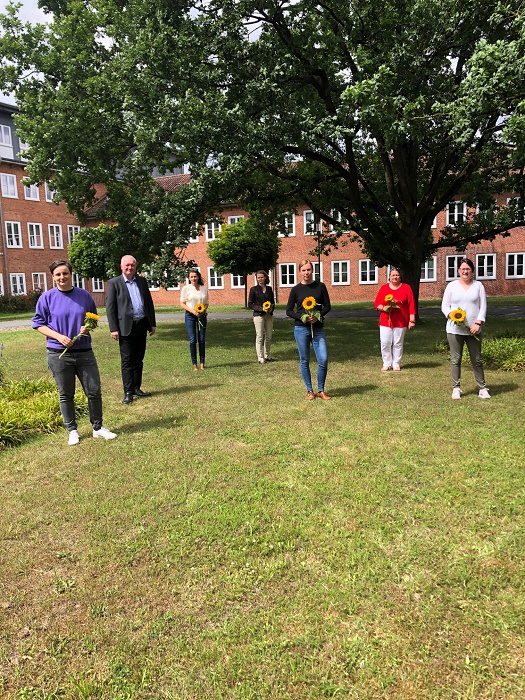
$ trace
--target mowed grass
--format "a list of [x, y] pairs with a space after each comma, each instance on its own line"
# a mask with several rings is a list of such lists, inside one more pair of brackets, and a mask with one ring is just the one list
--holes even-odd
[[[344, 698], [359, 699], [522, 699], [525, 695], [525, 501], [524, 374], [486, 371], [493, 400], [479, 400], [470, 367], [464, 366], [463, 400], [451, 402], [448, 359], [434, 352], [435, 343], [444, 337], [444, 319], [430, 320], [407, 334], [403, 372], [382, 374], [376, 319], [326, 320], [331, 365], [327, 385], [334, 401], [306, 403], [291, 323], [277, 319], [272, 353], [278, 362], [264, 366], [256, 364], [251, 321], [219, 322], [209, 317], [206, 372], [192, 372], [183, 323], [161, 323], [147, 350], [144, 387], [155, 395], [123, 407], [118, 348], [103, 325], [93, 336], [103, 380], [106, 426], [119, 433], [113, 442], [91, 440], [88, 419], [81, 420], [81, 445], [68, 448], [64, 430], [0, 454], [0, 697], [10, 699], [267, 699]], [[5, 371], [8, 378], [46, 376], [44, 341], [35, 331], [3, 332]], [[490, 319], [487, 333], [525, 330], [523, 320]]]

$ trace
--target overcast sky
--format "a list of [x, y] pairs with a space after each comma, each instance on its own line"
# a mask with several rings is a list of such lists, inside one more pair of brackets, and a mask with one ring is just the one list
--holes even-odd
[[[38, 7], [38, 0], [22, 0], [22, 6], [18, 13], [19, 16], [23, 22], [37, 23], [46, 21], [46, 16]], [[0, 93], [0, 101], [6, 102], [14, 104], [14, 98]], [[8, 0], [0, 0], [0, 11], [3, 13], [8, 3]]]

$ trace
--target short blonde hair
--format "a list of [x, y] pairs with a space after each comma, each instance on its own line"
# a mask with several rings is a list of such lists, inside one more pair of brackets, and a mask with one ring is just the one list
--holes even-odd
[[304, 266], [308, 264], [309, 265], [312, 267], [312, 271], [314, 269], [313, 264], [309, 259], [304, 259], [299, 262], [299, 270]]

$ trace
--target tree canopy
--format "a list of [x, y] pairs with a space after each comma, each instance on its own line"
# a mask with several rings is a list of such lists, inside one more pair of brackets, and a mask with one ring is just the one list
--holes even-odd
[[[417, 293], [421, 265], [439, 246], [464, 246], [505, 233], [523, 221], [523, 206], [494, 207], [494, 195], [508, 190], [523, 195], [523, 168], [525, 161], [525, 28], [523, 0], [326, 0], [318, 4], [303, 0], [77, 0], [41, 1], [51, 17], [49, 27], [22, 27], [12, 9], [4, 16], [2, 86], [15, 92], [22, 112], [17, 121], [22, 137], [30, 143], [28, 168], [36, 181], [54, 176], [54, 185], [73, 210], [80, 211], [94, 197], [94, 183], [104, 183], [110, 193], [110, 215], [119, 221], [125, 214], [136, 237], [146, 235], [146, 253], [152, 258], [167, 240], [180, 246], [196, 216], [202, 221], [222, 201], [235, 199], [251, 212], [272, 221], [283, 212], [304, 203], [334, 227], [336, 236], [349, 228], [374, 262], [399, 266]], [[150, 176], [154, 166], [167, 170], [187, 162], [193, 181], [174, 197], [154, 190]], [[432, 237], [432, 221], [457, 195], [480, 210], [467, 221]]]

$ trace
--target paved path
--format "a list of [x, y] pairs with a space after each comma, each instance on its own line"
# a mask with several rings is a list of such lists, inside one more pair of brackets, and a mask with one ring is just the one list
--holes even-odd
[[[525, 318], [525, 306], [511, 305], [507, 306], [489, 306], [488, 316], [495, 316], [507, 318]], [[330, 313], [330, 318], [358, 318], [377, 317], [377, 312], [373, 309], [355, 309], [351, 310], [334, 308]], [[211, 312], [209, 314], [210, 320], [239, 320], [248, 321], [252, 319], [253, 315], [251, 311], [228, 312]], [[4, 321], [0, 322], [0, 330], [26, 329], [31, 326], [31, 319]], [[157, 315], [157, 322], [184, 322], [184, 313], [163, 313]], [[420, 308], [420, 318], [434, 318], [443, 316], [439, 307]], [[280, 310], [275, 312], [274, 317], [280, 319], [287, 319], [284, 311]], [[107, 323], [107, 316], [101, 316], [101, 323]]]

